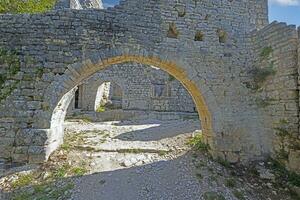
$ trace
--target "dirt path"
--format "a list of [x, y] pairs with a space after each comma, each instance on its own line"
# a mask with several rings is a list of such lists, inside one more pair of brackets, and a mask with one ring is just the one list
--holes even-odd
[[[264, 173], [266, 179], [262, 180], [256, 168], [250, 168], [234, 167], [225, 162], [215, 162], [205, 152], [192, 150], [191, 146], [187, 144], [195, 135], [199, 135], [200, 124], [199, 120], [173, 120], [171, 121], [138, 121], [93, 123], [80, 121], [66, 122], [65, 127], [65, 141], [61, 148], [52, 155], [47, 163], [37, 169], [8, 176], [0, 179], [0, 185], [6, 192], [2, 199], [26, 200], [57, 199], [88, 200], [192, 200], [202, 199], [207, 200], [241, 200], [245, 199], [258, 200], [287, 200], [291, 199], [287, 188], [277, 186], [272, 173]], [[259, 167], [265, 170], [264, 163], [260, 163]]]

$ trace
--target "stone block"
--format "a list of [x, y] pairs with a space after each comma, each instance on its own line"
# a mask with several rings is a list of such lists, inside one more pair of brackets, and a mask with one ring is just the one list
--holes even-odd
[[290, 169], [299, 173], [300, 175], [300, 150], [295, 150], [297, 151], [291, 150], [289, 154], [288, 165], [289, 169]]

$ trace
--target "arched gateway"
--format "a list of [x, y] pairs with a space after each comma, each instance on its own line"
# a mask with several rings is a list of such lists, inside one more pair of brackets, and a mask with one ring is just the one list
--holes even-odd
[[[1, 91], [11, 88], [1, 100], [0, 115], [0, 158], [10, 158], [15, 161], [38, 163], [47, 159], [50, 153], [62, 143], [63, 133], [62, 125], [67, 108], [78, 85], [100, 70], [115, 64], [131, 62], [158, 67], [178, 79], [192, 96], [200, 116], [204, 134], [214, 156], [219, 156], [232, 162], [243, 162], [262, 158], [276, 152], [274, 123], [282, 118], [294, 122], [289, 125], [297, 135], [299, 125], [297, 115], [298, 111], [271, 113], [274, 107], [261, 108], [256, 101], [261, 95], [253, 90], [253, 70], [261, 64], [262, 51], [266, 54], [266, 47], [292, 41], [299, 41], [295, 28], [281, 24], [268, 24], [267, 13], [267, 0], [213, 1], [141, 0], [122, 0], [118, 6], [106, 10], [96, 9], [62, 9], [34, 15], [0, 15], [0, 47], [6, 50], [15, 50], [20, 61], [20, 66], [14, 74], [9, 74], [10, 67], [5, 62], [1, 63], [1, 70], [6, 76]], [[273, 27], [277, 27], [278, 34], [288, 35], [281, 40], [262, 40]], [[297, 108], [299, 99], [293, 98], [298, 101], [282, 103]], [[264, 95], [275, 94], [273, 90], [266, 89]], [[297, 45], [291, 44], [291, 48], [297, 53]], [[282, 61], [287, 62], [292, 58], [284, 57]], [[276, 56], [276, 50], [271, 56]], [[269, 77], [268, 81], [276, 78]], [[293, 89], [297, 92], [297, 86]]]

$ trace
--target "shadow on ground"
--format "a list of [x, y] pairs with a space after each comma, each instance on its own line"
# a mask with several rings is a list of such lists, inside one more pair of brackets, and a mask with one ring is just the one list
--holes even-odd
[[[200, 130], [200, 121], [196, 120], [193, 120], [189, 121], [184, 121], [180, 122], [176, 121], [177, 122], [176, 124], [168, 123], [163, 123], [159, 120], [157, 126], [152, 127], [150, 128], [137, 130], [124, 133], [117, 136], [113, 139], [117, 139], [127, 141], [156, 141], [167, 138], [171, 138], [179, 135], [183, 133], [191, 133], [197, 130]], [[116, 126], [122, 126], [125, 124], [121, 123]], [[152, 122], [154, 123], [146, 123], [155, 125], [156, 123]], [[182, 127], [181, 125], [180, 123], [182, 123]]]
[[[172, 200], [193, 200], [208, 199], [227, 200], [248, 199], [252, 200], [256, 199], [265, 200], [270, 199], [274, 200], [291, 199], [285, 192], [281, 193], [272, 193], [272, 189], [257, 185], [251, 190], [246, 180], [236, 177], [235, 184], [229, 187], [227, 181], [233, 179], [230, 171], [211, 161], [208, 157], [198, 153], [197, 156], [192, 150], [172, 160], [162, 161], [136, 167], [127, 168], [113, 171], [104, 172], [81, 176], [60, 179], [55, 184], [60, 187], [61, 182], [70, 183], [75, 187], [70, 191], [71, 196], [67, 198], [54, 198], [57, 199], [87, 200]], [[4, 200], [8, 199], [8, 193], [4, 194], [0, 194], [0, 199]], [[36, 195], [33, 195], [21, 200], [28, 200], [35, 199]], [[50, 200], [55, 199], [46, 197], [45, 199]]]

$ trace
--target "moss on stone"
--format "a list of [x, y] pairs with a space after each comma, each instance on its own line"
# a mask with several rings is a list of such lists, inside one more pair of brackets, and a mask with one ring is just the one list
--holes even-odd
[[4, 66], [6, 69], [5, 73], [1, 74], [0, 77], [0, 101], [7, 98], [13, 91], [15, 89], [16, 89], [20, 81], [18, 80], [12, 80], [10, 79], [14, 76], [20, 71], [21, 63], [19, 56], [17, 52], [13, 50], [6, 50], [2, 48], [0, 48], [0, 65]]
[[269, 46], [268, 47], [264, 47], [261, 51], [260, 53], [260, 57], [263, 59], [265, 59], [269, 57], [273, 51], [273, 48]]

